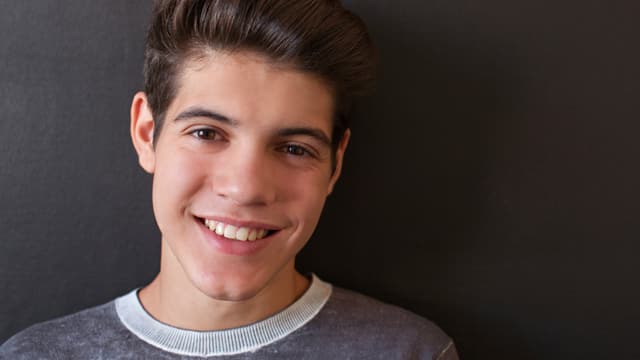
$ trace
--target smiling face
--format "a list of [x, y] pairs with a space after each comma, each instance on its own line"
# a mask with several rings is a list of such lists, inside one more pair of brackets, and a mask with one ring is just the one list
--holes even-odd
[[207, 56], [186, 64], [178, 81], [178, 91], [167, 111], [163, 127], [153, 146], [153, 119], [143, 94], [137, 94], [132, 107], [132, 134], [141, 166], [153, 175], [153, 209], [162, 235], [163, 247], [161, 275], [169, 279], [187, 279], [189, 284], [175, 284], [192, 287], [214, 299], [237, 300], [250, 299], [266, 288], [281, 286], [278, 282], [289, 281], [295, 276], [294, 258], [310, 237], [315, 228], [325, 201], [340, 173], [343, 155], [349, 136], [348, 131], [336, 151], [336, 170], [332, 171], [330, 137], [332, 133], [333, 99], [330, 89], [323, 82], [311, 75], [271, 64], [260, 56], [248, 53], [223, 53], [210, 52]]

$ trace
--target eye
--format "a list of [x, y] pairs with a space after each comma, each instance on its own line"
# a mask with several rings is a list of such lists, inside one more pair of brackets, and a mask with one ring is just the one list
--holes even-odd
[[288, 144], [290, 145], [286, 145], [283, 147], [283, 151], [288, 154], [296, 156], [308, 156], [312, 153], [303, 147], [298, 145]]
[[191, 134], [195, 137], [202, 140], [208, 140], [210, 141], [219, 139], [221, 135], [216, 131], [212, 129], [208, 128], [200, 128], [192, 131]]

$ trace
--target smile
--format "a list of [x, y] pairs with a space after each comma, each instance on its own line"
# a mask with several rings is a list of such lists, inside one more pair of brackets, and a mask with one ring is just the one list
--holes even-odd
[[239, 227], [214, 220], [204, 219], [204, 225], [210, 230], [218, 235], [223, 236], [228, 239], [243, 241], [253, 241], [262, 239], [271, 233], [271, 230], [245, 227]]

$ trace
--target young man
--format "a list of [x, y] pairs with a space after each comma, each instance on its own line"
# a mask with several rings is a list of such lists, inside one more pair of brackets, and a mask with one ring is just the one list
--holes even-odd
[[453, 343], [437, 326], [411, 313], [331, 285], [313, 275], [305, 276], [295, 271], [294, 260], [315, 229], [325, 201], [339, 177], [350, 134], [346, 121], [351, 100], [365, 88], [373, 73], [371, 45], [362, 22], [333, 0], [225, 0], [199, 1], [169, 0], [156, 2], [145, 54], [145, 91], [134, 95], [131, 111], [131, 136], [142, 168], [153, 176], [153, 208], [162, 237], [161, 271], [150, 284], [106, 304], [63, 318], [34, 326], [8, 340], [0, 350], [2, 358], [110, 359], [115, 358], [183, 359], [188, 357], [331, 359], [349, 358], [368, 359], [457, 359]]

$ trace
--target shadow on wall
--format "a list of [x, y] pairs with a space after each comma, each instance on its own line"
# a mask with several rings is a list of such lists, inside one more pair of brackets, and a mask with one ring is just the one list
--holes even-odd
[[448, 28], [444, 23], [432, 22], [422, 14], [409, 14], [396, 18], [378, 9], [376, 15], [370, 13], [360, 12], [367, 22], [380, 54], [379, 79], [375, 95], [360, 104], [352, 125], [353, 135], [341, 182], [329, 200], [323, 219], [314, 237], [298, 259], [301, 265], [340, 285], [351, 288], [409, 309], [433, 320], [455, 339], [462, 358], [473, 358], [473, 354], [494, 355], [500, 358], [521, 357], [528, 352], [525, 340], [500, 312], [502, 304], [488, 299], [480, 284], [492, 281], [483, 267], [486, 245], [494, 241], [493, 235], [500, 230], [493, 221], [502, 214], [493, 214], [495, 159], [503, 156], [511, 128], [516, 125], [511, 121], [519, 87], [513, 54], [504, 53], [509, 49], [498, 36], [474, 35]]

